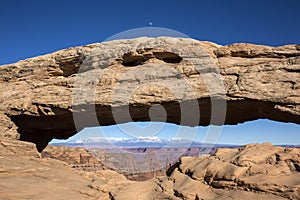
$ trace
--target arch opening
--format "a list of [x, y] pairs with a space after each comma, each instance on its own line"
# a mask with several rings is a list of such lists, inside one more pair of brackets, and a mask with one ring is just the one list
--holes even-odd
[[[42, 151], [52, 139], [66, 139], [74, 135], [85, 127], [112, 125], [116, 124], [113, 115], [111, 107], [107, 106], [96, 105], [96, 107], [86, 105], [81, 107], [83, 111], [80, 114], [84, 116], [85, 121], [82, 122], [82, 127], [79, 131], [74, 124], [73, 113], [70, 111], [65, 111], [55, 115], [32, 116], [24, 114], [19, 115], [9, 116], [12, 121], [17, 125], [21, 140], [32, 142], [36, 144], [38, 151]], [[228, 101], [226, 113], [225, 125], [232, 125], [258, 119], [268, 119], [281, 122], [290, 122], [300, 124], [300, 118], [287, 112], [275, 108], [278, 103], [253, 100], [249, 99], [243, 99], [245, 100], [233, 101]], [[210, 125], [211, 111], [211, 100], [209, 98], [198, 100], [200, 112], [200, 119], [198, 124], [189, 124], [187, 121], [185, 125], [181, 121], [180, 105], [176, 102], [166, 102], [161, 104], [166, 110], [166, 122], [183, 125], [192, 126], [206, 126]], [[123, 121], [117, 123], [124, 123], [132, 121], [150, 121], [149, 112], [151, 106], [139, 105], [129, 105], [130, 119], [123, 118]], [[90, 122], [90, 113], [95, 111], [98, 119], [98, 123], [94, 124]], [[211, 124], [214, 125], [224, 125], [222, 124]], [[187, 104], [190, 102], [184, 102]]]
[[[102, 127], [92, 127], [86, 128], [81, 131], [67, 140], [55, 140], [51, 141], [51, 145], [63, 149], [64, 158], [59, 157], [63, 152], [50, 152], [58, 150], [47, 148], [43, 154], [46, 157], [68, 160], [72, 166], [85, 170], [112, 169], [124, 174], [128, 179], [135, 180], [145, 180], [156, 175], [164, 175], [170, 173], [172, 166], [176, 166], [180, 157], [185, 156], [199, 156], [207, 146], [205, 144], [207, 134], [210, 127], [202, 127], [198, 126], [194, 127], [182, 126], [169, 123], [157, 122], [138, 122], [135, 124], [131, 122], [119, 125], [114, 125]], [[300, 143], [298, 135], [300, 125], [292, 123], [284, 123], [271, 120], [261, 119], [235, 125], [224, 125], [220, 136], [208, 153], [213, 155], [218, 148], [237, 148], [250, 143], [262, 143], [271, 142], [272, 144], [287, 147], [296, 147], [300, 148]], [[76, 153], [70, 153], [73, 147], [77, 147], [76, 151], [80, 153], [77, 161], [71, 161], [76, 155]], [[178, 137], [180, 131], [186, 133], [186, 138], [182, 138]], [[130, 129], [131, 131], [130, 136], [125, 130]]]

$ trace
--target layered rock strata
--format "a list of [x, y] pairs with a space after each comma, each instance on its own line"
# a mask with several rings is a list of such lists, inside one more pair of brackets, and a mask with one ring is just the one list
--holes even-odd
[[131, 121], [164, 121], [184, 125], [235, 124], [262, 118], [300, 124], [300, 45], [289, 45], [278, 47], [273, 47], [250, 44], [235, 44], [223, 46], [208, 42], [203, 42], [191, 39], [161, 37], [157, 38], [139, 38], [127, 40], [112, 41], [71, 48], [59, 51], [46, 55], [28, 59], [0, 67], [0, 84], [2, 88], [0, 98], [0, 114], [2, 131], [1, 135], [35, 143], [41, 152], [53, 138], [65, 139], [73, 135], [85, 127], [116, 124]]

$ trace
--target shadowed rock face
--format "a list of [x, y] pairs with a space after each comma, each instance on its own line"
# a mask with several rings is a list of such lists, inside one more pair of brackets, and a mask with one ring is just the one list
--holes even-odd
[[[240, 123], [261, 118], [267, 118], [273, 120], [300, 124], [300, 49], [299, 45], [289, 45], [278, 47], [272, 47], [248, 44], [236, 44], [225, 46], [188, 39], [162, 37], [160, 38], [140, 38], [128, 40], [113, 41], [72, 48], [33, 58], [0, 67], [0, 84], [2, 88], [0, 98], [0, 126], [4, 129], [3, 135], [35, 143], [39, 151], [43, 150], [52, 138], [64, 139], [73, 135], [85, 127], [121, 123], [132, 121], [165, 121], [188, 126], [216, 124], [216, 125]], [[166, 110], [162, 111], [160, 105]]]

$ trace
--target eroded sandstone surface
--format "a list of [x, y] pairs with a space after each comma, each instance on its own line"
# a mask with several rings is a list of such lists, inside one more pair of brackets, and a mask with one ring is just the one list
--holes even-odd
[[[201, 199], [256, 199], [260, 200], [275, 199], [300, 199], [300, 149], [294, 148], [277, 147], [267, 143], [263, 144], [251, 144], [238, 149], [220, 149], [213, 155], [202, 155], [198, 157], [182, 157], [179, 162], [170, 169], [168, 175], [155, 177], [146, 181], [141, 182], [128, 180], [122, 175], [110, 170], [98, 170], [91, 172], [73, 168], [65, 162], [47, 158], [40, 158], [33, 145], [25, 142], [9, 142], [2, 139], [0, 143], [0, 199], [7, 199], [112, 199], [118, 200], [139, 199], [184, 199], [188, 200]], [[80, 161], [79, 153], [88, 157], [88, 153], [75, 147], [73, 157], [77, 163], [90, 161]], [[58, 156], [64, 153], [63, 147], [56, 150], [52, 146], [53, 154]], [[24, 150], [18, 153], [17, 149]]]
[[[107, 125], [132, 121], [165, 121], [184, 125], [235, 124], [250, 120], [263, 118], [300, 124], [300, 84], [300, 45], [290, 45], [275, 47], [247, 44], [236, 44], [225, 46], [188, 39], [160, 37], [162, 38], [140, 38], [129, 40], [107, 42], [72, 48], [29, 59], [12, 64], [0, 66], [0, 199], [242, 199], [299, 199], [299, 176], [300, 156], [299, 149], [293, 148], [276, 147], [269, 144], [248, 145], [239, 149], [219, 149], [213, 156], [184, 157], [163, 176], [153, 178], [143, 182], [129, 181], [122, 175], [110, 170], [98, 170], [94, 172], [75, 170], [68, 163], [49, 158], [42, 158], [40, 153], [53, 138], [68, 138], [87, 126]], [[89, 160], [98, 164], [85, 152], [79, 163]], [[64, 153], [54, 149], [53, 152]]]
[[278, 47], [273, 47], [250, 44], [237, 44], [222, 46], [208, 42], [203, 42], [191, 39], [161, 37], [157, 38], [140, 38], [99, 43], [67, 49], [0, 67], [0, 84], [2, 88], [0, 98], [0, 125], [4, 131], [0, 134], [35, 143], [39, 151], [43, 150], [51, 139], [56, 138], [61, 139], [70, 137], [85, 127], [89, 126], [108, 125], [132, 121], [164, 121], [184, 125], [235, 124], [255, 119], [264, 118], [285, 122], [300, 123], [300, 84], [300, 49], [299, 45], [289, 45]]

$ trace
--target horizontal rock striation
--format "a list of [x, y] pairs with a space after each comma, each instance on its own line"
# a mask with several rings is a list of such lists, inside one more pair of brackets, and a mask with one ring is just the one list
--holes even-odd
[[0, 84], [2, 88], [0, 98], [0, 126], [4, 131], [0, 134], [7, 136], [35, 143], [41, 152], [52, 138], [64, 139], [68, 138], [87, 126], [109, 125], [133, 121], [165, 121], [188, 126], [216, 124], [215, 125], [243, 123], [241, 122], [263, 118], [285, 122], [300, 123], [300, 45], [289, 45], [278, 47], [273, 47], [249, 44], [237, 44], [222, 46], [212, 43], [180, 38], [158, 37], [160, 38], [139, 38], [127, 40], [112, 41], [77, 47], [58, 51], [54, 53], [25, 60], [12, 64], [0, 66]]

